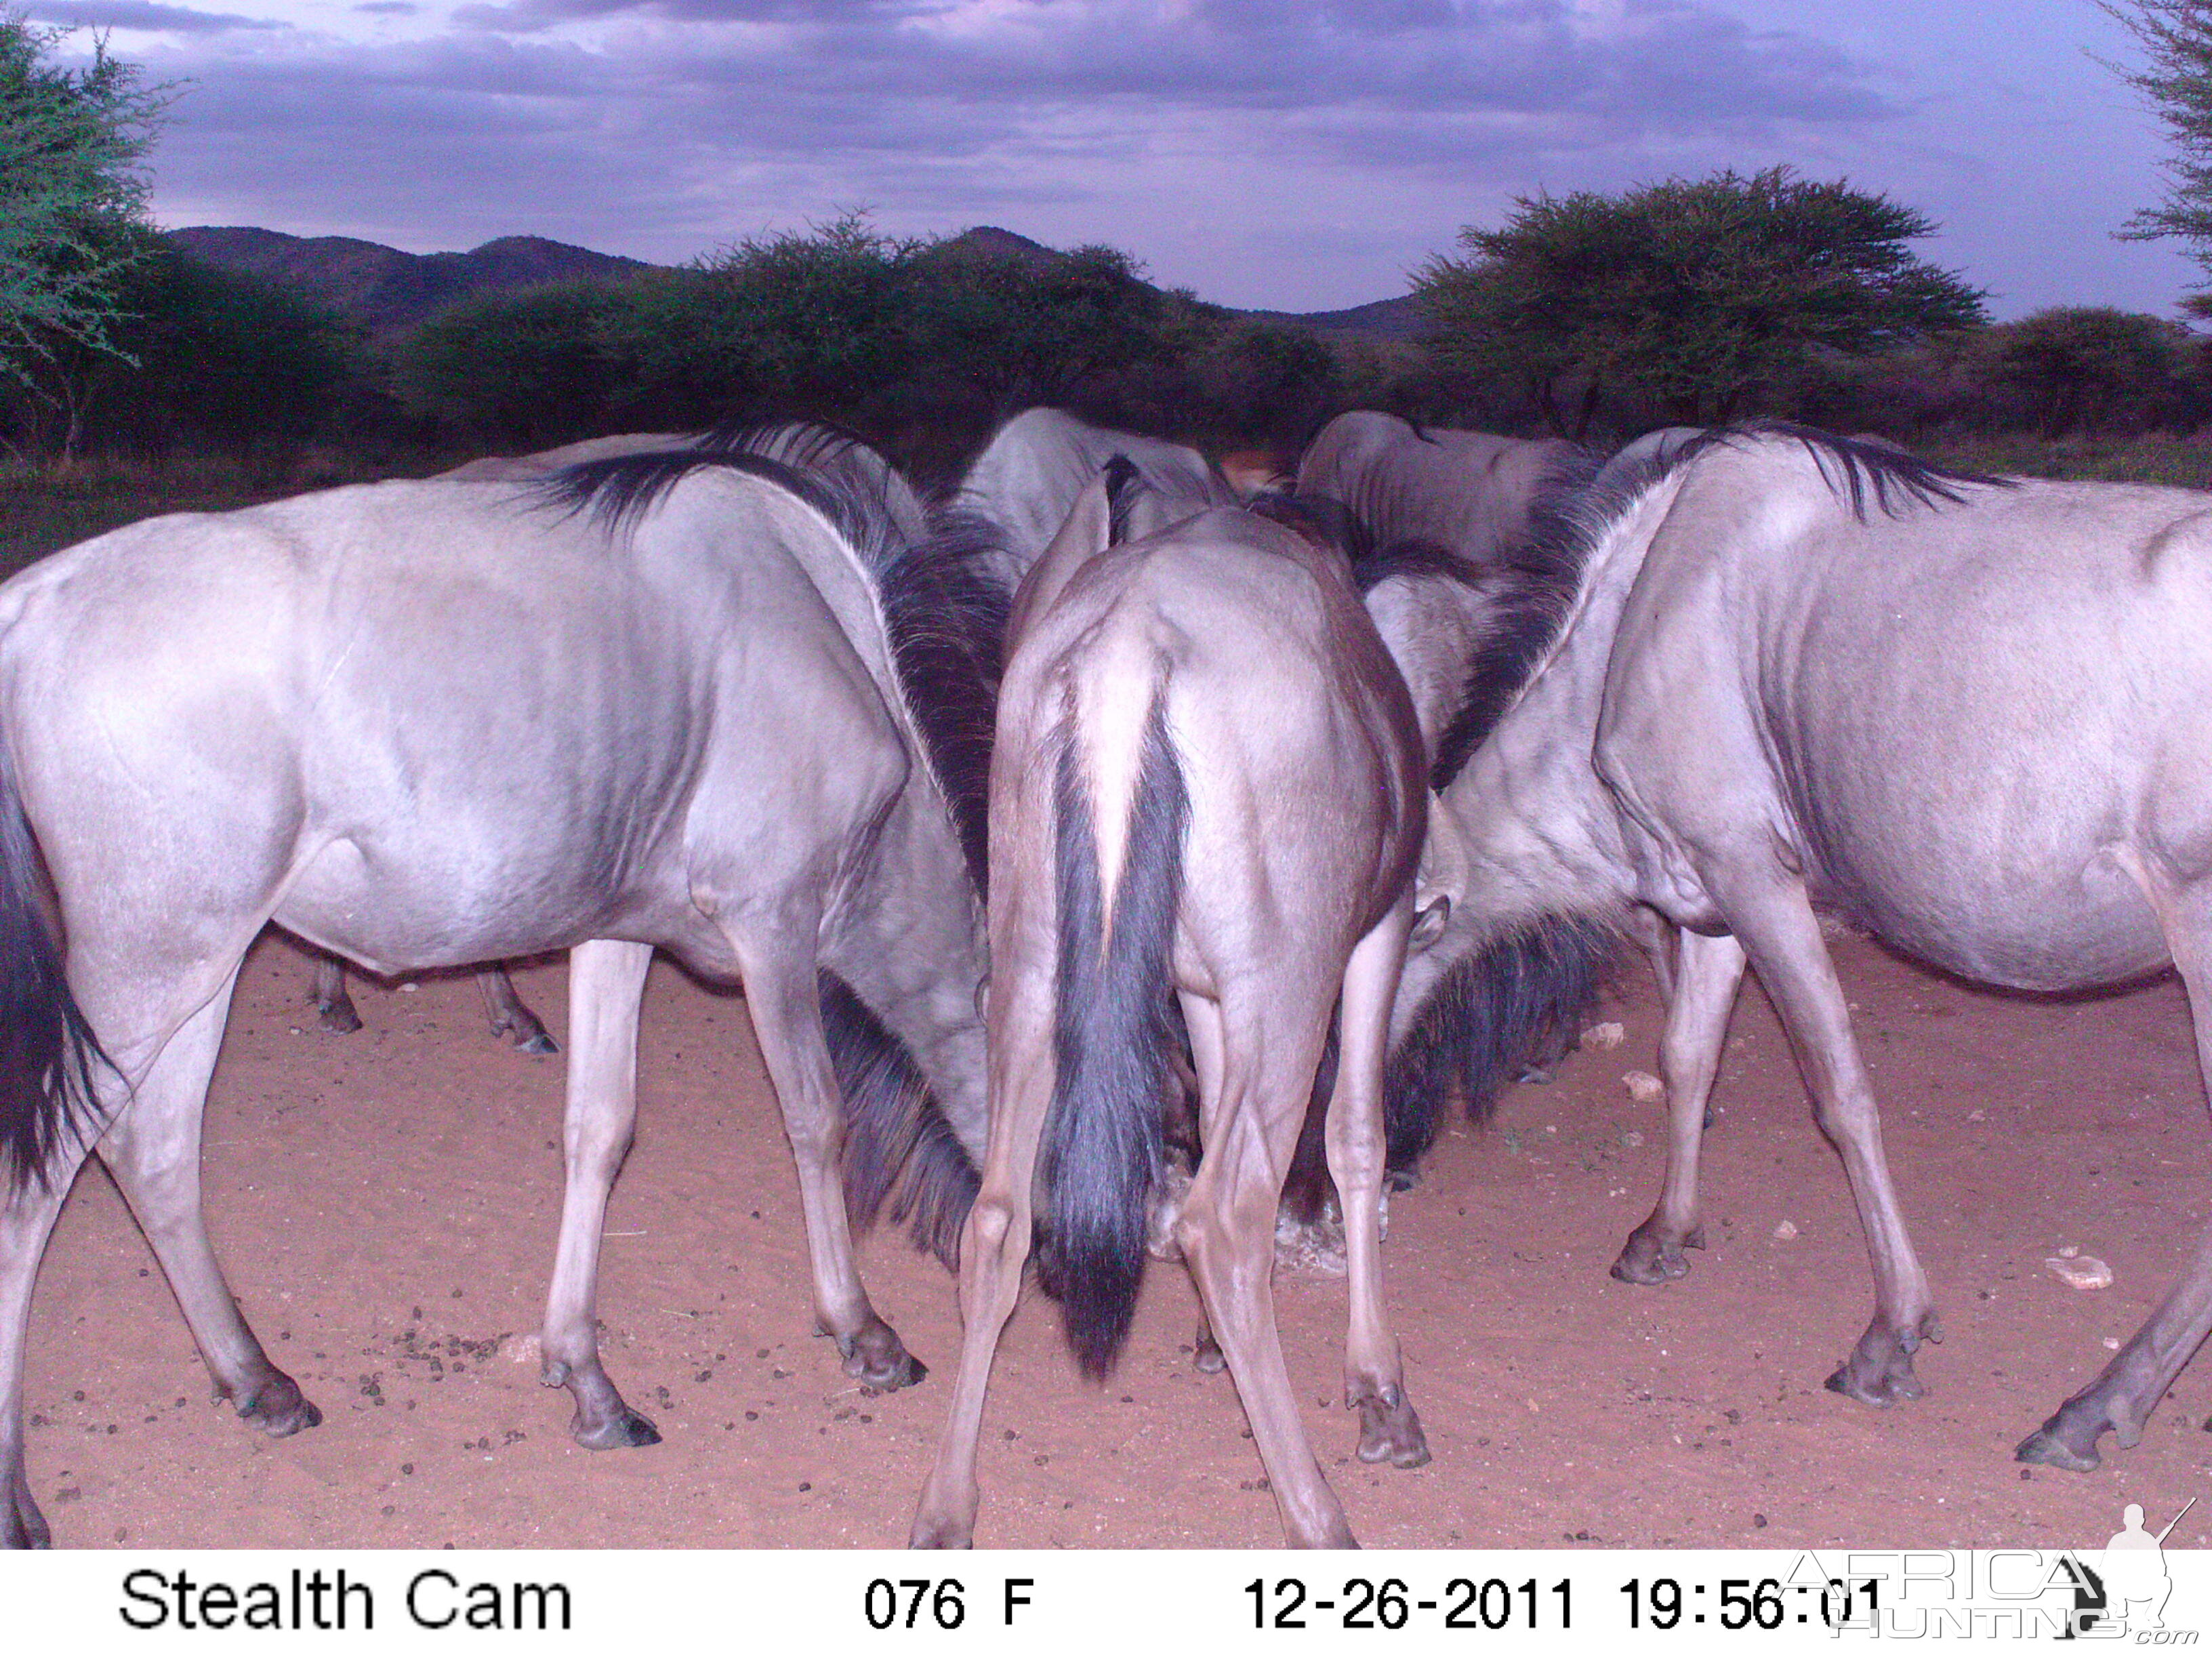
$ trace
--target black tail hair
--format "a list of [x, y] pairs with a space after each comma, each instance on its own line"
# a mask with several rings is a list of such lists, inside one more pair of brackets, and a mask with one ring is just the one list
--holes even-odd
[[66, 1142], [88, 1143], [101, 1128], [94, 1080], [94, 1067], [115, 1071], [66, 984], [63, 955], [46, 902], [45, 865], [21, 804], [11, 763], [0, 753], [0, 1171], [7, 1194], [17, 1196], [54, 1180], [57, 1155]]
[[1128, 538], [1129, 521], [1134, 493], [1145, 487], [1140, 471], [1126, 455], [1116, 452], [1106, 463], [1103, 470], [1109, 511], [1108, 546], [1118, 546]]
[[1054, 1088], [1044, 1152], [1040, 1210], [1049, 1221], [1039, 1264], [1044, 1287], [1061, 1299], [1066, 1333], [1083, 1373], [1097, 1381], [1109, 1373], [1127, 1334], [1143, 1267], [1148, 1201], [1161, 1162], [1163, 1116], [1178, 1082], [1170, 1056], [1172, 1022], [1169, 977], [1189, 805], [1182, 775], [1157, 702], [1146, 731], [1109, 928], [1105, 913], [1089, 791], [1072, 739], [1060, 751], [1055, 791], [1058, 919]]
[[957, 1268], [959, 1235], [980, 1185], [976, 1166], [957, 1138], [908, 1050], [842, 978], [824, 969], [818, 975], [825, 1035], [846, 1111], [842, 1168], [849, 1219], [857, 1231], [872, 1225], [889, 1199], [894, 1224], [906, 1224], [917, 1248], [934, 1253], [948, 1268]]
[[1539, 918], [1493, 941], [1455, 964], [1433, 990], [1389, 1058], [1385, 1074], [1385, 1123], [1388, 1168], [1409, 1172], [1435, 1140], [1443, 1104], [1456, 1089], [1464, 1092], [1471, 1117], [1479, 1122], [1492, 1115], [1500, 1093], [1530, 1060], [1547, 1050], [1555, 1055], [1571, 1048], [1620, 953], [1622, 933], [1592, 916], [1550, 915]]

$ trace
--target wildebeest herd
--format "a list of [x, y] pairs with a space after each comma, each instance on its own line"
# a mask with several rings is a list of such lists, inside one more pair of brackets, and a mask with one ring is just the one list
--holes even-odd
[[[1194, 453], [1036, 410], [1012, 420], [935, 507], [866, 446], [813, 427], [642, 437], [216, 514], [153, 520], [53, 556], [0, 589], [0, 1541], [48, 1541], [27, 1469], [22, 1362], [35, 1269], [76, 1170], [96, 1148], [141, 1222], [222, 1395], [276, 1436], [321, 1420], [240, 1317], [209, 1243], [199, 1194], [200, 1116], [241, 959], [267, 923], [381, 974], [570, 951], [565, 1198], [540, 1349], [586, 1447], [657, 1439], [601, 1364], [595, 1301], [603, 1216], [635, 1119], [638, 1002], [655, 948], [743, 991], [797, 1161], [818, 1318], [861, 1384], [896, 1389], [925, 1376], [860, 1284], [852, 1229], [887, 1212], [959, 1269], [964, 1346], [911, 1542], [967, 1543], [980, 1504], [975, 1457], [994, 1351], [1028, 1264], [1060, 1303], [1082, 1366], [1103, 1375], [1124, 1340], [1149, 1231], [1188, 1264], [1294, 1544], [1352, 1540], [1290, 1397], [1270, 1287], [1279, 1212], [1340, 1224], [1351, 1285], [1345, 1384], [1363, 1460], [1417, 1465], [1428, 1453], [1382, 1291], [1380, 1212], [1385, 1184], [1406, 1185], [1455, 1097], [1480, 1111], [1521, 1069], [1557, 1059], [1624, 945], [1642, 945], [1666, 988], [1667, 1181], [1613, 1270], [1636, 1283], [1677, 1277], [1700, 1237], [1697, 1158], [1725, 1025], [1747, 965], [1772, 997], [1850, 1182], [1874, 1259], [1875, 1317], [1828, 1386], [1874, 1405], [1910, 1399], [1936, 1311], [1890, 1182], [1876, 1109], [1816, 911], [1965, 977], [2038, 991], [2106, 984], [2176, 965], [2212, 1055], [2212, 757], [2205, 749], [2212, 498], [2183, 491], [1970, 477], [1870, 442], [1770, 423], [1654, 435], [1614, 458], [1352, 414], [1322, 430], [1291, 478], [1243, 495]], [[2140, 1333], [2018, 1449], [2021, 1460], [2087, 1469], [2106, 1430], [2128, 1447], [2212, 1325], [2212, 1240]]]

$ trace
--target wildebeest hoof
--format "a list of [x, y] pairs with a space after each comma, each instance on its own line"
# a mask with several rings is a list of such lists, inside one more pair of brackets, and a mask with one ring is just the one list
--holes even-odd
[[0, 1549], [49, 1548], [52, 1542], [51, 1530], [38, 1506], [31, 1500], [26, 1475], [19, 1468], [8, 1483], [8, 1490], [0, 1492]]
[[1612, 1278], [1625, 1283], [1656, 1285], [1682, 1278], [1689, 1272], [1689, 1265], [1683, 1254], [1685, 1248], [1705, 1248], [1702, 1230], [1696, 1230], [1678, 1242], [1667, 1238], [1646, 1224], [1632, 1233], [1610, 1271]]
[[927, 1366], [908, 1353], [890, 1327], [877, 1319], [854, 1338], [837, 1340], [846, 1374], [859, 1380], [866, 1391], [876, 1394], [887, 1393], [921, 1383], [928, 1374]]
[[519, 1039], [516, 1045], [522, 1053], [534, 1056], [551, 1056], [561, 1053], [558, 1045], [549, 1035], [541, 1030]]
[[1908, 1363], [1902, 1371], [1893, 1370], [1867, 1377], [1856, 1371], [1852, 1361], [1848, 1361], [1826, 1379], [1824, 1386], [1830, 1391], [1857, 1400], [1863, 1403], [1880, 1407], [1919, 1398], [1924, 1391], [1923, 1386], [1911, 1371]]
[[1877, 1321], [1863, 1337], [1845, 1362], [1825, 1382], [1828, 1390], [1881, 1407], [1920, 1397], [1925, 1390], [1914, 1373], [1912, 1354], [1923, 1335], [1935, 1322], [1932, 1311], [1913, 1327], [1894, 1332]]
[[1542, 1085], [1551, 1084], [1554, 1079], [1554, 1073], [1549, 1069], [1542, 1066], [1530, 1065], [1523, 1067], [1517, 1079], [1521, 1084]]
[[1371, 1463], [1388, 1462], [1400, 1468], [1418, 1468], [1431, 1461], [1425, 1434], [1411, 1401], [1401, 1391], [1395, 1403], [1389, 1403], [1380, 1395], [1370, 1395], [1358, 1401], [1363, 1427], [1357, 1453], [1362, 1462]]
[[1390, 1193], [1401, 1193], [1413, 1190], [1419, 1184], [1420, 1176], [1419, 1170], [1408, 1167], [1386, 1169], [1384, 1179], [1384, 1191]]
[[349, 1034], [361, 1030], [363, 1024], [354, 1007], [349, 1003], [318, 1005], [319, 1022], [326, 1029], [337, 1033]]
[[1226, 1369], [1225, 1356], [1209, 1329], [1202, 1328], [1198, 1334], [1194, 1343], [1194, 1364], [1199, 1371], [1210, 1375], [1218, 1375]]
[[319, 1409], [304, 1397], [295, 1381], [280, 1372], [237, 1404], [237, 1415], [259, 1427], [272, 1437], [287, 1437], [304, 1429], [318, 1426], [324, 1420]]
[[580, 1411], [571, 1423], [571, 1433], [578, 1443], [588, 1449], [599, 1450], [647, 1446], [660, 1443], [662, 1437], [652, 1420], [623, 1404], [619, 1410], [597, 1422], [587, 1422]]
[[2021, 1443], [2014, 1451], [2015, 1460], [2024, 1463], [2038, 1463], [2075, 1473], [2087, 1473], [2100, 1467], [2101, 1460], [2097, 1449], [2095, 1435], [2089, 1436], [2081, 1449], [2066, 1443], [2061, 1418], [2056, 1417]]
[[908, 1547], [911, 1549], [969, 1549], [973, 1548], [972, 1527], [948, 1520], [933, 1520], [918, 1516], [910, 1531]]

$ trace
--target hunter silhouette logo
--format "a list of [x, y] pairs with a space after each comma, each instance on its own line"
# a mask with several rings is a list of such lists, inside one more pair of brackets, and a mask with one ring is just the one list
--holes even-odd
[[2195, 1498], [2154, 1537], [2144, 1528], [2142, 1507], [2130, 1503], [2124, 1510], [2123, 1529], [2107, 1541], [2101, 1565], [2101, 1575], [2110, 1616], [2120, 1629], [2133, 1632], [2164, 1631], [2162, 1613], [2172, 1586], [2163, 1553], [2162, 1543], [2197, 1501]]

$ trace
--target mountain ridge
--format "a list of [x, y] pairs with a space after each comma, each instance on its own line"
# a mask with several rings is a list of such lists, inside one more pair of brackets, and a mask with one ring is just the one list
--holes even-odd
[[[499, 237], [467, 251], [416, 254], [360, 239], [338, 236], [302, 237], [257, 227], [193, 226], [166, 232], [167, 240], [192, 259], [299, 290], [381, 334], [404, 330], [447, 306], [481, 295], [575, 283], [618, 283], [660, 266], [529, 234]], [[1308, 313], [1223, 307], [1241, 315], [1303, 327], [1325, 336], [1400, 340], [1418, 339], [1426, 323], [1417, 302], [1410, 294], [1340, 309]], [[978, 224], [945, 239], [938, 246], [1039, 263], [1060, 257], [1060, 251], [1001, 227]]]

